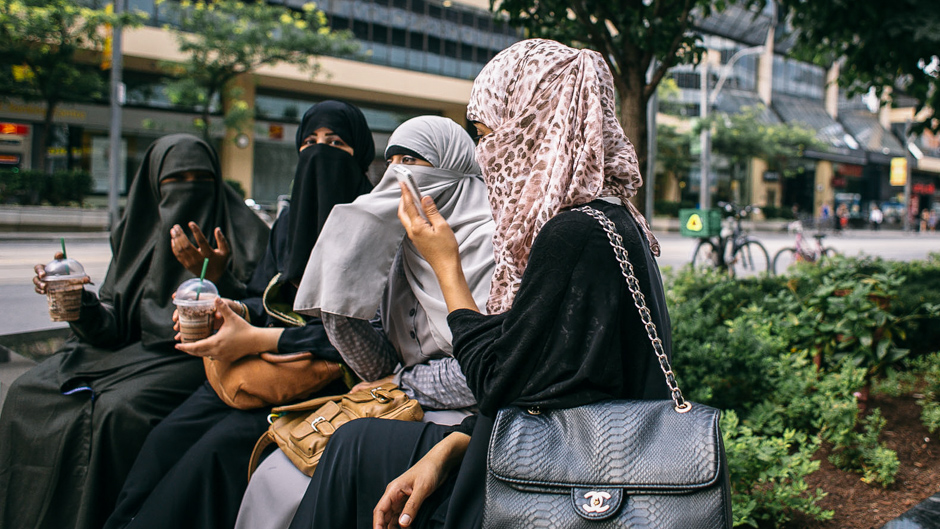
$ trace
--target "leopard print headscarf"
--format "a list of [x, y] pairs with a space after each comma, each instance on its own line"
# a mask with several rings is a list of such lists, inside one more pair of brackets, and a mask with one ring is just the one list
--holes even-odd
[[543, 225], [562, 209], [577, 206], [601, 197], [615, 197], [621, 199], [645, 233], [653, 253], [659, 256], [659, 245], [644, 217], [628, 199], [634, 196], [642, 181], [634, 148], [616, 118], [612, 76], [600, 53], [588, 50], [577, 50], [549, 40], [533, 39], [519, 42], [499, 53], [483, 69], [474, 82], [468, 106], [467, 119], [486, 125], [494, 131], [480, 140], [476, 153], [489, 193], [489, 200], [496, 223], [494, 242], [496, 266], [487, 307], [489, 314], [505, 312], [511, 305], [527, 263], [532, 244]]

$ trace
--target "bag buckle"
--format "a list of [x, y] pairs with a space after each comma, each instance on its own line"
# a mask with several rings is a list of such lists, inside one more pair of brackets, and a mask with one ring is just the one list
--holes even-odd
[[318, 416], [317, 418], [310, 422], [312, 428], [314, 432], [322, 434], [322, 432], [317, 428], [317, 424], [324, 422], [328, 422], [326, 421], [328, 420], [321, 416]]
[[373, 398], [380, 403], [384, 404], [389, 402], [392, 400], [391, 396], [384, 391], [381, 387], [377, 387], [371, 389], [370, 393]]

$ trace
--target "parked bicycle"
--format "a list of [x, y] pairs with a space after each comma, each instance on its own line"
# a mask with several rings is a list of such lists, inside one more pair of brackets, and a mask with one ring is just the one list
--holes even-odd
[[752, 276], [769, 272], [771, 262], [768, 252], [761, 242], [749, 236], [742, 226], [742, 219], [759, 210], [756, 206], [739, 207], [731, 203], [719, 202], [718, 206], [726, 217], [723, 222], [721, 232], [717, 238], [701, 238], [693, 254], [692, 265], [694, 269], [719, 269], [734, 277]]
[[791, 226], [790, 230], [795, 232], [795, 247], [784, 247], [776, 253], [773, 260], [773, 270], [775, 274], [780, 275], [786, 274], [790, 267], [800, 262], [811, 263], [818, 263], [828, 258], [839, 254], [833, 247], [824, 247], [822, 241], [827, 235], [820, 232], [814, 233], [815, 245], [807, 241], [803, 234], [803, 229], [801, 221], [795, 221]]

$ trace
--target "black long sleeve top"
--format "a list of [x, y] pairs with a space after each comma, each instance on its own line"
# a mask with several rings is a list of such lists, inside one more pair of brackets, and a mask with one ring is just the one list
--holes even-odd
[[[605, 232], [597, 221], [584, 213], [565, 211], [548, 221], [534, 241], [528, 264], [512, 307], [503, 314], [484, 315], [468, 310], [453, 311], [447, 318], [454, 336], [454, 353], [478, 402], [481, 416], [466, 420], [457, 431], [472, 432], [471, 442], [462, 464], [447, 512], [447, 527], [479, 527], [482, 514], [486, 453], [493, 417], [499, 408], [508, 405], [566, 408], [611, 398], [626, 399], [668, 398], [668, 390], [653, 349]], [[617, 225], [667, 355], [671, 350], [670, 325], [660, 273], [644, 236], [625, 207], [598, 200], [589, 204], [602, 211]]]

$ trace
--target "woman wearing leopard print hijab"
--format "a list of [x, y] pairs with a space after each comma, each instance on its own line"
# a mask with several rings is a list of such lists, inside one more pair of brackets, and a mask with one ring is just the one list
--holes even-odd
[[592, 50], [577, 50], [549, 40], [532, 39], [505, 50], [488, 63], [474, 83], [467, 114], [469, 121], [481, 124], [493, 131], [480, 140], [476, 155], [489, 190], [489, 199], [497, 225], [494, 241], [497, 265], [487, 309], [491, 314], [508, 310], [520, 282], [533, 241], [545, 223], [563, 209], [583, 204], [601, 197], [615, 197], [622, 201], [643, 230], [655, 254], [659, 256], [659, 246], [646, 221], [629, 200], [642, 184], [635, 151], [616, 118], [612, 75], [601, 55]]
[[[487, 451], [496, 411], [503, 406], [567, 408], [607, 399], [667, 399], [668, 391], [641, 320], [604, 230], [590, 215], [570, 209], [585, 204], [603, 212], [614, 223], [626, 249], [667, 355], [671, 352], [670, 326], [661, 279], [653, 252], [659, 248], [644, 219], [628, 201], [641, 183], [634, 150], [615, 118], [612, 76], [597, 52], [572, 49], [550, 40], [526, 40], [513, 45], [489, 62], [474, 83], [467, 114], [482, 136], [476, 152], [497, 226], [494, 238], [496, 272], [487, 305], [489, 316], [480, 313], [461, 270], [456, 239], [429, 196], [416, 205], [405, 192], [398, 213], [410, 239], [432, 267], [446, 301], [454, 354], [480, 409], [457, 428], [371, 419], [353, 421], [336, 431], [324, 453], [291, 527], [414, 527], [479, 528], [482, 522]], [[376, 439], [394, 439], [393, 444], [377, 443]]]

